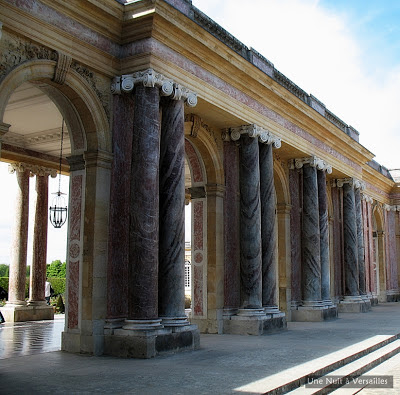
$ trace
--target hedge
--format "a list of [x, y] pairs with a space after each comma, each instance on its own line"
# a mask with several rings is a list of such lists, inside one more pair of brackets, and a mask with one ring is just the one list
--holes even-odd
[[[64, 278], [47, 278], [50, 283], [54, 291], [54, 295], [64, 294], [66, 287], [66, 279]], [[7, 292], [8, 291], [9, 285], [9, 277], [0, 277], [0, 286], [4, 288]], [[26, 280], [25, 293], [25, 297], [28, 298], [29, 296], [29, 277], [27, 277]]]

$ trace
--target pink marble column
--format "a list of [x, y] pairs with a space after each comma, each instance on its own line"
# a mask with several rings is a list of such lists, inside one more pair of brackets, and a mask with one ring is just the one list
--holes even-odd
[[124, 220], [129, 210], [130, 184], [130, 166], [132, 154], [132, 138], [134, 107], [134, 101], [131, 95], [113, 95], [114, 112], [113, 123], [113, 147], [114, 157], [112, 165], [112, 173], [110, 197], [111, 202], [110, 211], [109, 234], [109, 252], [107, 274], [107, 321], [126, 318], [128, 311], [128, 307], [126, 302], [128, 293], [129, 236], [129, 221]]
[[367, 206], [369, 225], [369, 231], [368, 229], [369, 237], [369, 252], [370, 268], [369, 272], [370, 274], [369, 278], [370, 284], [370, 291], [375, 295], [377, 295], [377, 277], [376, 279], [377, 264], [376, 260], [374, 243], [373, 230], [372, 208], [372, 204], [369, 202]]
[[36, 191], [37, 195], [36, 200], [34, 229], [33, 254], [32, 264], [30, 278], [30, 293], [29, 304], [45, 304], [45, 290], [46, 270], [47, 248], [48, 213], [48, 174], [44, 175], [36, 175]]
[[231, 311], [235, 311], [240, 305], [240, 275], [239, 222], [239, 154], [237, 145], [231, 141], [224, 141], [224, 165], [225, 177], [224, 220], [224, 307], [226, 312]]
[[11, 258], [9, 278], [9, 293], [8, 304], [25, 305], [25, 288], [26, 276], [27, 254], [28, 230], [29, 208], [29, 182], [30, 170], [25, 169], [23, 165], [14, 164], [9, 166], [9, 171], [16, 174], [18, 185], [17, 193], [15, 203], [15, 220], [12, 247], [11, 250]]
[[150, 329], [162, 326], [158, 317], [158, 269], [159, 261], [158, 257], [159, 251], [158, 245], [159, 241], [159, 175], [160, 139], [159, 88], [146, 87], [139, 84], [135, 89], [135, 105], [132, 144], [131, 178], [130, 201], [129, 258], [129, 283], [128, 318], [125, 322], [124, 329]]

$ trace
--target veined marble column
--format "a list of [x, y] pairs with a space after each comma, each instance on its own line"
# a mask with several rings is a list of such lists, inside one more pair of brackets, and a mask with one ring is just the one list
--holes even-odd
[[240, 250], [241, 296], [241, 308], [238, 314], [264, 314], [262, 307], [262, 268], [261, 245], [261, 217], [260, 194], [259, 150], [258, 138], [253, 138], [246, 134], [242, 134], [240, 141], [240, 162], [239, 166], [240, 180]]
[[25, 287], [26, 277], [27, 255], [28, 231], [29, 209], [29, 184], [30, 170], [23, 164], [9, 164], [9, 173], [16, 173], [18, 185], [15, 208], [16, 211], [12, 246], [11, 251], [11, 258], [9, 278], [9, 295], [7, 304], [16, 305], [25, 305]]
[[47, 241], [48, 219], [48, 174], [44, 173], [43, 175], [36, 174], [36, 190], [35, 215], [34, 231], [33, 250], [32, 264], [30, 276], [30, 292], [29, 305], [35, 305], [46, 304], [45, 297], [46, 266], [47, 252]]
[[135, 98], [134, 122], [132, 144], [130, 210], [129, 251], [129, 287], [128, 318], [125, 322], [124, 329], [149, 329], [161, 327], [161, 321], [158, 317], [158, 274], [159, 208], [159, 163], [160, 141], [159, 87], [146, 87], [140, 84], [136, 87]]
[[185, 313], [184, 297], [185, 293], [184, 286], [185, 265], [184, 252], [184, 235], [185, 215], [184, 211], [185, 203], [185, 179], [184, 162], [185, 154], [184, 131], [184, 100], [174, 100], [166, 97], [162, 102], [161, 146], [160, 155], [160, 203], [159, 254], [158, 307], [159, 315], [164, 326], [176, 326], [189, 325]]
[[328, 306], [332, 306], [330, 291], [330, 271], [329, 248], [328, 216], [326, 181], [326, 172], [320, 169], [317, 173], [318, 191], [319, 213], [320, 242], [321, 277], [321, 297], [324, 304]]
[[344, 312], [365, 312], [371, 307], [366, 304], [360, 295], [360, 288], [359, 284], [360, 280], [358, 258], [358, 243], [357, 220], [355, 194], [355, 188], [360, 188], [362, 184], [360, 181], [351, 178], [341, 179], [336, 181], [336, 185], [343, 188], [343, 234], [344, 256], [344, 300], [339, 303], [339, 311]]
[[271, 144], [260, 144], [259, 149], [260, 183], [261, 220], [262, 256], [262, 304], [267, 314], [279, 313], [277, 287], [277, 263], [276, 248], [277, 240], [276, 217], [276, 203], [273, 167], [273, 152]]
[[357, 230], [357, 251], [359, 275], [359, 292], [361, 297], [367, 299], [366, 294], [366, 279], [365, 270], [364, 247], [363, 219], [362, 212], [362, 204], [361, 197], [360, 188], [356, 188], [354, 193], [355, 195], [356, 224]]
[[318, 307], [322, 306], [321, 293], [321, 267], [320, 244], [319, 206], [318, 199], [317, 168], [305, 163], [303, 169], [303, 209], [302, 232], [302, 302], [303, 306]]

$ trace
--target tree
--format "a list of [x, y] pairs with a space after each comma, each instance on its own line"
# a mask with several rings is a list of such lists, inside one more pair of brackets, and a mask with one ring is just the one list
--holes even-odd
[[66, 265], [65, 261], [63, 264], [60, 260], [56, 260], [49, 264], [47, 266], [47, 272], [46, 270], [47, 277], [52, 278], [50, 277], [57, 278], [65, 278], [66, 276]]
[[0, 264], [0, 277], [9, 277], [9, 265], [5, 264]]

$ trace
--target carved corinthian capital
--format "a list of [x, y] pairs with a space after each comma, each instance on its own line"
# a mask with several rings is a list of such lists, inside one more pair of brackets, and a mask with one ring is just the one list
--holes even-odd
[[57, 170], [55, 169], [45, 167], [41, 166], [24, 163], [18, 162], [20, 163], [13, 163], [9, 164], [8, 169], [9, 173], [12, 174], [16, 172], [23, 172], [29, 169], [30, 173], [31, 178], [35, 175], [39, 176], [43, 176], [50, 175], [54, 179], [57, 175]]
[[124, 92], [128, 93], [132, 91], [136, 85], [141, 84], [146, 87], [156, 87], [160, 89], [160, 95], [170, 97], [174, 100], [184, 100], [189, 107], [194, 107], [197, 103], [197, 94], [185, 87], [177, 83], [152, 69], [148, 69], [146, 70], [120, 76], [116, 76], [113, 80], [111, 86], [111, 90], [112, 94], [120, 94]]
[[360, 189], [361, 191], [365, 190], [366, 186], [365, 182], [362, 181], [354, 178], [344, 178], [342, 179], [338, 179], [334, 182], [333, 186], [340, 187], [338, 188], [343, 187], [344, 184], [348, 184], [356, 189]]
[[332, 172], [332, 166], [320, 158], [317, 157], [313, 155], [311, 157], [299, 158], [293, 159], [290, 165], [290, 168], [295, 169], [293, 168], [300, 169], [305, 165], [303, 164], [308, 164], [312, 167], [314, 167], [318, 169], [319, 170], [325, 171], [329, 174], [333, 173]]
[[233, 141], [239, 140], [242, 134], [248, 134], [249, 137], [256, 138], [258, 137], [259, 141], [264, 144], [272, 144], [274, 148], [281, 148], [281, 139], [276, 136], [269, 131], [255, 124], [250, 125], [245, 125], [238, 127], [234, 128], [230, 128], [230, 136]]

